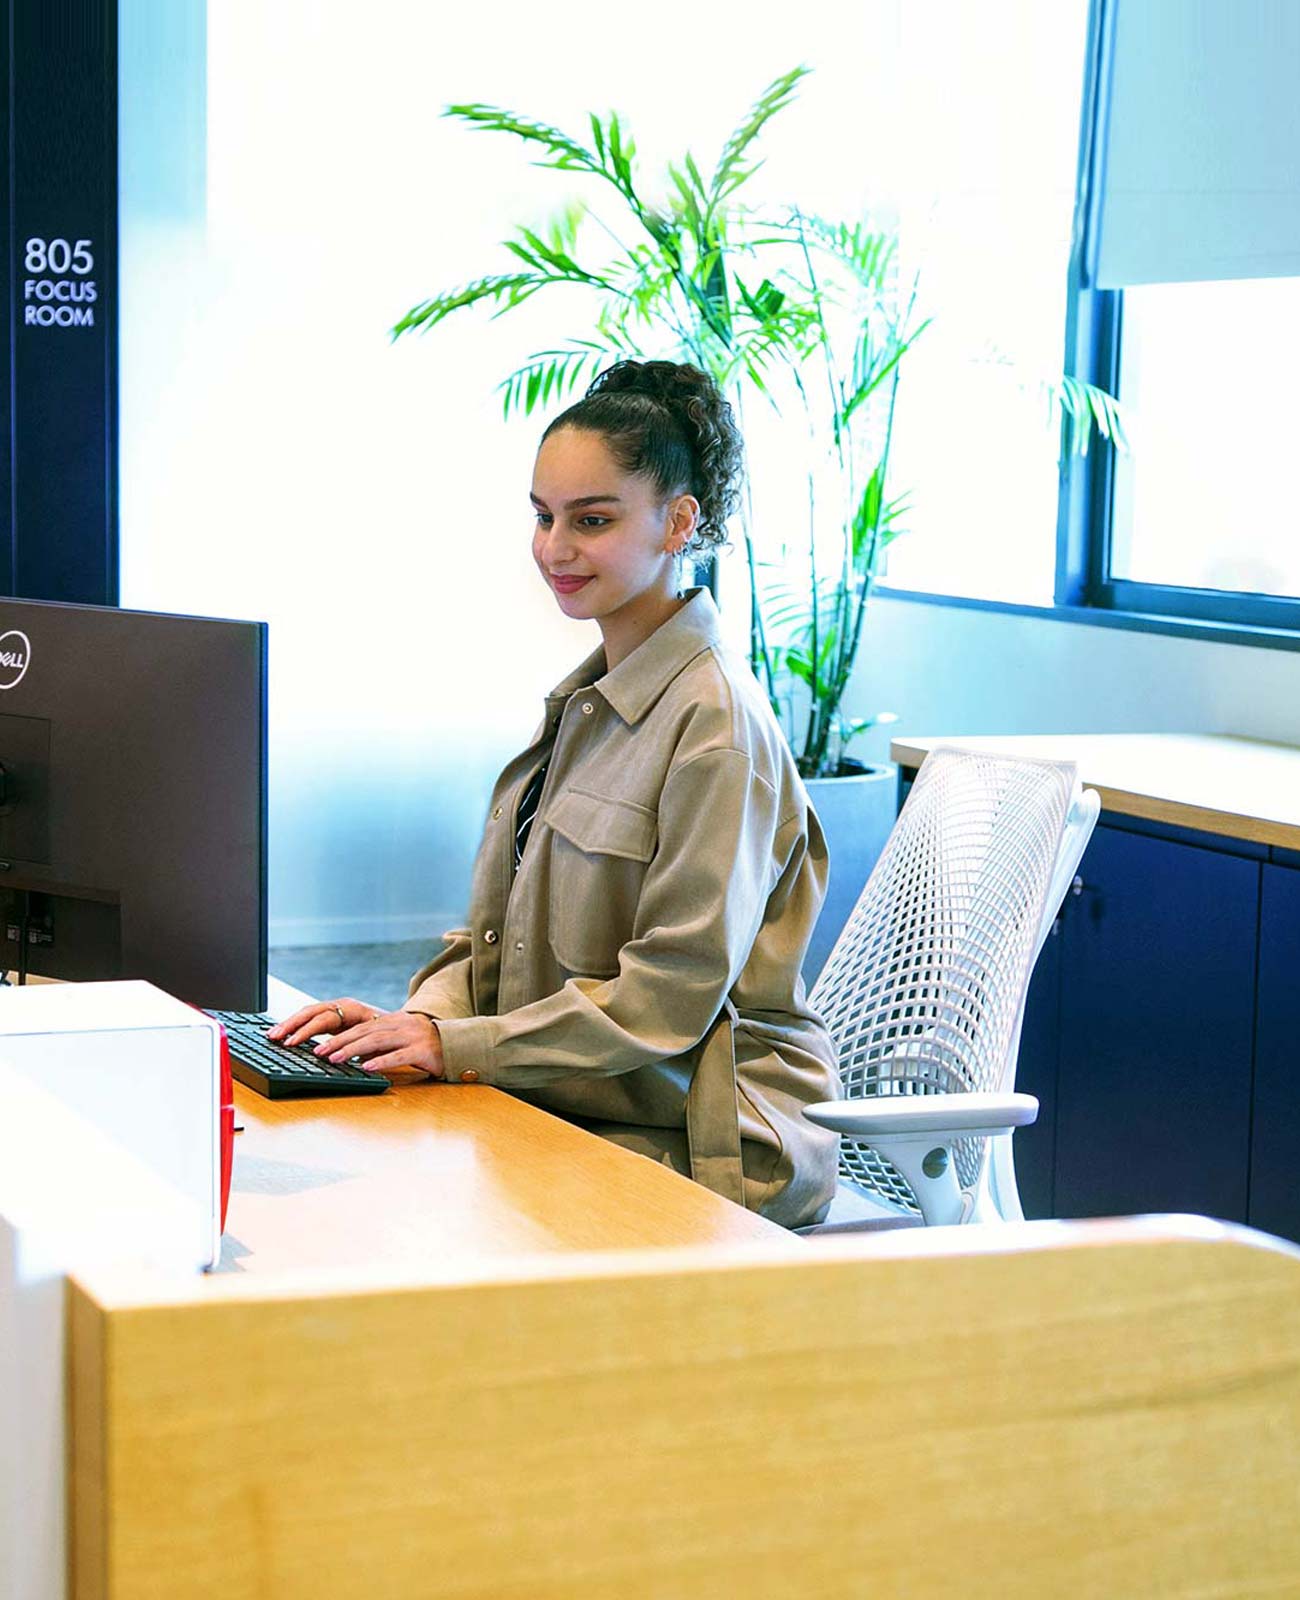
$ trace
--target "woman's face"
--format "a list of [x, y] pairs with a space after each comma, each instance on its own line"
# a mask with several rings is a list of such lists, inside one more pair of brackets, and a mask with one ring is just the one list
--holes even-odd
[[673, 496], [665, 505], [649, 478], [625, 473], [617, 464], [600, 434], [565, 426], [545, 439], [537, 456], [530, 495], [536, 516], [533, 540], [533, 558], [565, 615], [619, 625], [645, 620], [656, 626], [676, 595], [674, 552], [686, 543], [698, 515], [698, 502], [690, 495]]

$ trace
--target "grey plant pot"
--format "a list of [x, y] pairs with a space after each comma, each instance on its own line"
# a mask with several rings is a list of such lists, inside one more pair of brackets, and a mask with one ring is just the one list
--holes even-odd
[[826, 899], [814, 929], [802, 968], [806, 986], [811, 989], [857, 901], [892, 828], [898, 808], [898, 768], [888, 765], [868, 769], [857, 775], [804, 780], [827, 841], [830, 859], [830, 874]]

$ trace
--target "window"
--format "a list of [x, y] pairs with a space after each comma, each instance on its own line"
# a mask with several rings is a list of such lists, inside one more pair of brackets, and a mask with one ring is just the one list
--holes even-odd
[[1223, 0], [1094, 0], [1072, 326], [1079, 373], [1119, 393], [1131, 450], [1113, 459], [1076, 464], [1063, 502], [1057, 598], [1116, 610], [1300, 630], [1300, 525], [1289, 465], [1295, 434], [1294, 376], [1300, 345], [1300, 123], [1290, 86], [1300, 69], [1300, 11], [1286, 0], [1255, 0], [1246, 25]]
[[1132, 453], [1116, 461], [1109, 570], [1116, 582], [1293, 597], [1300, 597], [1300, 505], [1293, 464], [1297, 414], [1295, 375], [1300, 369], [1300, 278], [1136, 287], [1124, 292], [1119, 382]]
[[882, 582], [891, 588], [1050, 606], [1053, 594], [1053, 542], [1058, 496], [1057, 442], [1049, 386], [1061, 377], [1088, 10], [1086, 0], [971, 6], [911, 0], [900, 18], [898, 114], [887, 146], [866, 152], [876, 184], [898, 208], [902, 278], [918, 275], [918, 310], [934, 319], [909, 355], [900, 387], [891, 472], [892, 492], [909, 498], [906, 536], [890, 546]]

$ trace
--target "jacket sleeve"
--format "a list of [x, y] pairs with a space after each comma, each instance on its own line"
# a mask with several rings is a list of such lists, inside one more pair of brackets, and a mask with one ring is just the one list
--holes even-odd
[[436, 1020], [472, 1017], [475, 1011], [472, 988], [472, 935], [470, 929], [454, 929], [442, 935], [445, 948], [411, 978], [408, 990], [408, 1000], [403, 1009], [415, 1010]]
[[[660, 798], [658, 849], [647, 867], [636, 912], [633, 937], [620, 951], [618, 974], [610, 979], [572, 978], [556, 993], [501, 1015], [452, 1019], [439, 1023], [447, 1080], [456, 1083], [467, 1072], [483, 1083], [526, 1089], [586, 1073], [613, 1075], [681, 1055], [703, 1038], [748, 958], [780, 868], [780, 853], [799, 839], [798, 817], [778, 828], [777, 795], [743, 751], [723, 747], [698, 754], [670, 772]], [[407, 1008], [426, 1009], [414, 995]]]

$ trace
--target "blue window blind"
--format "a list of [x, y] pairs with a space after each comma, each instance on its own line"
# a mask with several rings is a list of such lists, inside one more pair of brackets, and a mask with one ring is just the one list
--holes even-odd
[[1107, 289], [1136, 284], [1300, 275], [1300, 4], [1295, 0], [1105, 0], [1103, 51], [1108, 71], [1103, 70], [1087, 267], [1091, 287]]

